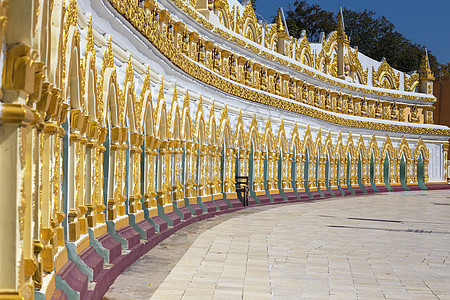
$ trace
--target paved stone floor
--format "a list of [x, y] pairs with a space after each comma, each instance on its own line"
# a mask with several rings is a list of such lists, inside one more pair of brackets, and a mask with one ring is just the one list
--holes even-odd
[[[105, 297], [109, 299], [215, 299], [450, 299], [450, 191], [432, 191], [382, 194], [293, 204], [255, 208], [227, 215], [225, 220], [214, 218], [210, 224], [206, 221], [191, 225], [183, 230], [199, 231], [190, 238], [180, 231], [166, 241], [165, 249], [155, 249], [139, 260], [119, 277]], [[146, 274], [155, 272], [166, 278], [161, 284], [146, 281]], [[170, 265], [171, 271], [159, 272], [160, 265]], [[145, 285], [155, 284], [151, 292], [147, 292]], [[172, 246], [179, 255], [170, 254]]]

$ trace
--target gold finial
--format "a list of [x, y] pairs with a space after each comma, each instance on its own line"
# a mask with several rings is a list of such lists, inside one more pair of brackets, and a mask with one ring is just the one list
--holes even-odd
[[158, 95], [157, 99], [158, 103], [161, 99], [164, 99], [164, 90], [163, 77], [162, 77], [160, 86]]
[[172, 97], [172, 106], [173, 104], [173, 103], [177, 103], [178, 101], [177, 86], [177, 84], [175, 80], [174, 87], [174, 91]]
[[90, 52], [95, 53], [94, 46], [93, 28], [92, 23], [92, 13], [89, 18], [87, 33], [86, 42], [86, 52]]
[[201, 94], [199, 100], [198, 104], [197, 111], [203, 111], [203, 101], [202, 96]]
[[242, 112], [240, 109], [238, 117], [238, 121], [237, 124], [242, 124]]
[[275, 21], [277, 28], [278, 36], [281, 37], [287, 36], [286, 35], [286, 30], [284, 26], [281, 14], [281, 7], [279, 7], [277, 12], [276, 23]]
[[131, 61], [131, 55], [130, 53], [126, 69], [124, 83], [125, 81], [125, 85], [127, 82], [131, 82], [134, 87], [134, 74], [133, 67]]
[[220, 120], [219, 126], [223, 126], [222, 125], [223, 120], [228, 120], [228, 113], [227, 104], [225, 104], [225, 106], [222, 112]]
[[147, 71], [144, 80], [141, 90], [140, 97], [142, 97], [142, 103], [144, 98], [146, 92], [149, 91], [151, 95], [151, 85], [150, 76], [149, 67], [147, 67]]
[[210, 116], [212, 114], [214, 117], [215, 109], [215, 101], [214, 98], [210, 109]]
[[189, 112], [189, 92], [187, 89], [186, 92], [183, 102], [183, 111], [185, 107], [186, 108], [187, 108]]
[[107, 68], [113, 68], [114, 66], [114, 60], [112, 46], [111, 36], [109, 36], [109, 38], [107, 48], [104, 53], [103, 58]]
[[340, 11], [338, 15], [337, 24], [337, 28], [338, 42], [349, 43], [348, 38], [345, 32], [344, 18], [343, 15], [342, 7], [340, 7]]
[[431, 70], [429, 61], [427, 48], [425, 48], [425, 50], [423, 54], [418, 72], [419, 74], [419, 80], [422, 81], [433, 81], [436, 79], [435, 78]]

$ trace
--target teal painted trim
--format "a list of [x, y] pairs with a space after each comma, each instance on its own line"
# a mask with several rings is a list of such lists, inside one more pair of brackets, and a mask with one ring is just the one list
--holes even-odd
[[393, 190], [390, 184], [389, 171], [390, 173], [390, 164], [388, 155], [387, 152], [384, 161], [384, 166], [383, 175], [384, 183], [387, 189], [392, 192]]
[[297, 169], [296, 154], [296, 150], [294, 147], [293, 156], [294, 160], [293, 158], [291, 165], [291, 185], [293, 189], [293, 191], [296, 196], [299, 201], [300, 199], [300, 195], [298, 194], [297, 185], [296, 187], [297, 173]]
[[325, 181], [326, 189], [331, 195], [333, 197], [335, 196], [334, 192], [331, 189], [330, 184], [329, 186], [329, 182], [330, 164], [329, 157], [328, 154], [326, 158], [325, 173]]
[[401, 185], [404, 190], [406, 191], [410, 191], [410, 189], [407, 185], [406, 179], [407, 181], [406, 174], [406, 162], [403, 154], [402, 154], [400, 162], [400, 168], [399, 172]]
[[325, 197], [322, 191], [321, 190], [319, 182], [319, 156], [317, 153], [317, 156], [315, 168], [315, 179], [317, 190], [318, 191], [321, 198], [323, 198]]
[[313, 198], [313, 196], [310, 191], [309, 186], [309, 151], [310, 150], [306, 149], [305, 154], [304, 173], [304, 182], [305, 192], [308, 194], [309, 198]]
[[195, 214], [195, 210], [192, 207], [189, 201], [189, 198], [187, 197], [184, 198], [185, 206], [186, 207], [187, 207], [193, 216]]
[[144, 219], [148, 221], [151, 225], [155, 227], [155, 232], [160, 232], [160, 228], [158, 224], [150, 217], [148, 208], [147, 208], [143, 206], [144, 215]]
[[181, 220], [184, 220], [184, 216], [183, 214], [179, 209], [177, 205], [177, 202], [176, 201], [172, 201], [173, 209], [173, 210], [178, 216], [178, 218], [179, 216]]
[[367, 191], [362, 181], [362, 160], [360, 155], [358, 158], [357, 174], [358, 178], [357, 179], [359, 187], [362, 191], [363, 193], [367, 193]]
[[373, 190], [378, 193], [379, 191], [376, 186], [375, 181], [375, 165], [374, 156], [372, 152], [371, 156], [370, 167], [370, 183]]
[[274, 200], [272, 196], [270, 194], [267, 184], [268, 179], [269, 165], [267, 153], [266, 154], [264, 158], [264, 171], [263, 175], [264, 181], [264, 188], [266, 195], [269, 199], [270, 202], [274, 202]]
[[347, 161], [347, 174], [346, 183], [348, 190], [352, 193], [350, 194], [355, 195], [355, 192], [352, 186], [351, 185], [350, 181], [351, 175], [351, 159], [349, 154]]
[[34, 299], [37, 300], [46, 300], [45, 298], [45, 294], [40, 290], [36, 290], [35, 288], [34, 293]]
[[92, 227], [88, 229], [89, 236], [89, 240], [90, 244], [101, 257], [103, 257], [105, 262], [110, 263], [109, 250], [103, 247], [103, 246], [95, 237], [95, 233]]
[[417, 164], [417, 174], [418, 184], [422, 191], [423, 190], [428, 190], [428, 189], [425, 184], [424, 179], [424, 163], [422, 153], [420, 153], [419, 156]]
[[128, 241], [119, 234], [115, 229], [115, 225], [114, 221], [107, 220], [106, 222], [107, 226], [107, 230], [110, 235], [117, 241], [121, 243], [122, 249], [128, 249]]
[[345, 194], [340, 184], [340, 177], [342, 165], [341, 163], [341, 159], [339, 158], [338, 158], [337, 165], [337, 183], [338, 191], [340, 192], [341, 196], [345, 196]]
[[250, 197], [255, 200], [256, 205], [257, 204], [260, 204], [260, 200], [256, 194], [255, 190], [254, 189], [254, 148], [253, 143], [252, 141], [251, 146], [249, 158], [249, 189]]
[[71, 261], [78, 267], [81, 272], [88, 276], [89, 281], [93, 281], [93, 269], [88, 266], [77, 254], [77, 247], [75, 243], [71, 242], [65, 242], [66, 246], [68, 258]]
[[147, 239], [147, 235], [146, 231], [139, 226], [136, 222], [135, 214], [131, 213], [129, 214], [128, 215], [129, 219], [129, 223], [132, 228], [137, 232], [140, 234], [140, 238], [145, 240]]
[[73, 300], [80, 300], [80, 293], [74, 290], [68, 285], [66, 281], [62, 279], [59, 275], [56, 274], [55, 277], [55, 288], [63, 290], [66, 295], [67, 295], [68, 299]]
[[231, 203], [227, 197], [227, 194], [226, 193], [222, 193], [223, 200], [224, 200], [228, 207], [229, 208], [233, 208]]
[[164, 210], [164, 207], [159, 204], [159, 202], [157, 202], [158, 215], [170, 226], [173, 226], [173, 222], [172, 221], [166, 214]]
[[284, 201], [288, 201], [288, 199], [284, 191], [284, 189], [282, 186], [282, 172], [283, 162], [282, 157], [282, 153], [280, 150], [280, 154], [278, 160], [278, 175], [277, 173], [278, 180], [278, 184], [277, 182], [279, 192], [281, 196], [282, 196]]
[[202, 201], [202, 198], [199, 196], [197, 196], [197, 204], [201, 207], [203, 212], [207, 212], [207, 208], [205, 206]]

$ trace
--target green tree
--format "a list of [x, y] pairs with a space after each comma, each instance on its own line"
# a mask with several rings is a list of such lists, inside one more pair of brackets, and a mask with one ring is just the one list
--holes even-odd
[[[358, 47], [359, 52], [379, 61], [384, 57], [391, 66], [401, 71], [407, 72], [418, 69], [425, 48], [421, 45], [413, 42], [395, 29], [395, 25], [383, 16], [377, 18], [375, 12], [369, 10], [359, 11], [344, 9], [343, 11], [345, 30], [350, 39], [350, 43], [352, 47]], [[294, 2], [294, 7], [290, 7], [286, 15], [286, 22], [291, 35], [297, 38], [300, 37], [302, 30], [306, 31], [310, 42], [318, 42], [321, 32], [329, 33], [336, 30], [337, 18], [338, 14], [321, 9], [318, 4], [309, 4], [304, 0], [298, 0]], [[435, 73], [439, 71], [439, 65], [434, 55], [429, 50], [429, 57], [431, 68]]]
[[307, 4], [305, 0], [295, 1], [293, 11], [290, 7], [286, 14], [286, 21], [290, 34], [295, 37], [300, 37], [302, 30], [306, 30], [309, 41], [318, 42], [321, 32], [330, 32], [336, 29], [336, 21], [334, 13], [322, 10], [318, 4], [312, 4], [314, 5]]

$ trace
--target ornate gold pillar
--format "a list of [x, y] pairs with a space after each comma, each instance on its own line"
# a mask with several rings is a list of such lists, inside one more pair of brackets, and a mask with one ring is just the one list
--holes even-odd
[[319, 164], [320, 173], [319, 182], [319, 186], [322, 188], [326, 188], [325, 176], [326, 158], [324, 157], [320, 157], [319, 160], [320, 166]]
[[107, 220], [112, 220], [116, 219], [117, 215], [117, 205], [119, 200], [120, 194], [120, 189], [118, 177], [121, 176], [116, 174], [119, 169], [118, 162], [120, 158], [119, 156], [120, 148], [120, 140], [121, 136], [119, 127], [113, 127], [110, 131], [110, 150], [109, 157], [108, 190], [107, 215]]
[[191, 197], [194, 189], [194, 183], [193, 179], [195, 176], [193, 172], [192, 171], [192, 150], [193, 142], [189, 141], [185, 141], [185, 160], [184, 181], [184, 185], [185, 197]]
[[97, 151], [98, 140], [99, 136], [98, 123], [94, 121], [90, 121], [88, 125], [86, 134], [87, 138], [86, 151], [86, 206], [87, 210], [86, 215], [89, 227], [94, 227], [97, 223], [97, 205], [95, 197], [95, 182], [96, 176], [95, 172], [97, 156], [96, 154], [98, 150]]
[[192, 145], [191, 152], [191, 161], [192, 173], [191, 171], [192, 177], [191, 181], [192, 183], [192, 188], [190, 197], [195, 198], [193, 201], [196, 201], [196, 197], [199, 190], [199, 186], [201, 183], [199, 179], [200, 178], [201, 178], [199, 174], [198, 173], [199, 169], [198, 171], [197, 159], [199, 155], [198, 150], [199, 152], [199, 144], [194, 142]]
[[139, 200], [142, 198], [141, 191], [141, 167], [140, 169], [141, 155], [142, 151], [141, 146], [144, 141], [144, 135], [135, 132], [130, 135], [130, 166], [129, 170], [130, 176], [129, 206], [129, 213], [136, 213], [142, 210], [142, 204]]
[[157, 215], [156, 184], [156, 174], [155, 170], [156, 166], [156, 156], [158, 155], [158, 151], [156, 150], [159, 146], [159, 140], [152, 136], [147, 136], [145, 142], [145, 171], [146, 173], [144, 177], [145, 178], [144, 185], [145, 183], [144, 206], [148, 209], [150, 218]]
[[103, 201], [104, 197], [103, 192], [104, 172], [103, 167], [103, 154], [106, 150], [106, 148], [103, 144], [106, 140], [107, 128], [103, 127], [98, 127], [98, 133], [99, 137], [97, 143], [96, 149], [95, 168], [94, 194], [93, 198], [96, 203], [97, 221], [99, 223], [106, 223], [106, 217], [104, 211], [107, 208]]

